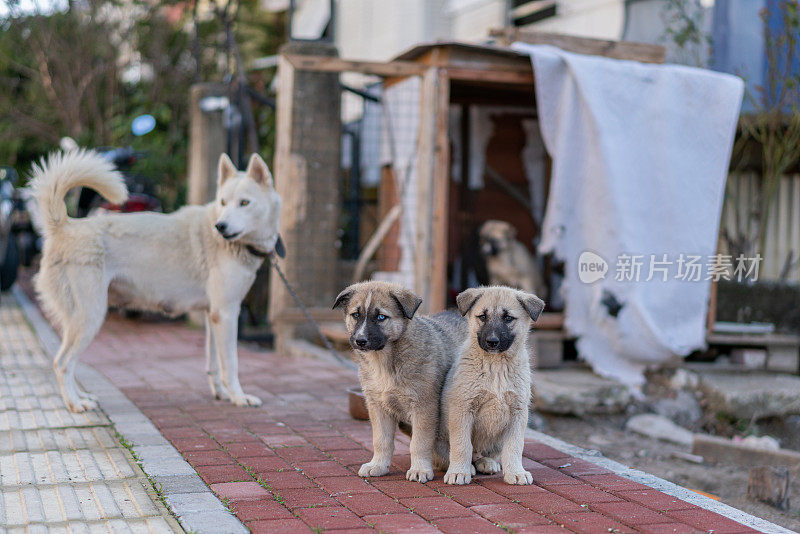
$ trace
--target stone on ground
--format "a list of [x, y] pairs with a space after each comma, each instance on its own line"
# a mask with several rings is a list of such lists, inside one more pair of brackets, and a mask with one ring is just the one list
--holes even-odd
[[642, 414], [631, 417], [626, 423], [626, 429], [652, 438], [670, 442], [680, 445], [691, 446], [694, 438], [693, 433], [677, 425], [667, 418], [657, 414]]
[[757, 373], [730, 373], [709, 371], [701, 373], [701, 387], [712, 410], [739, 419], [746, 419], [766, 417], [781, 417], [800, 413], [800, 377], [783, 374]]
[[535, 404], [537, 409], [547, 413], [580, 415], [591, 414], [611, 414], [624, 412], [634, 399], [633, 395], [627, 387], [612, 380], [601, 377], [586, 369], [537, 370], [533, 375]]

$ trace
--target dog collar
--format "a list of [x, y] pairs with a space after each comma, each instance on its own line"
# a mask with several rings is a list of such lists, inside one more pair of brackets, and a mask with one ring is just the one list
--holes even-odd
[[261, 258], [265, 258], [269, 257], [270, 254], [260, 250], [255, 247], [251, 245], [246, 245], [246, 250], [251, 254], [257, 257]]
[[258, 258], [267, 258], [269, 257], [269, 253], [262, 250], [258, 250], [257, 248], [252, 245], [245, 245], [245, 247], [249, 253]]

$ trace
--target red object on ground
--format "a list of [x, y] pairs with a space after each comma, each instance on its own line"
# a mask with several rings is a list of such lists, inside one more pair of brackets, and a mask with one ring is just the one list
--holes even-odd
[[346, 388], [357, 384], [356, 374], [335, 364], [309, 359], [292, 359], [270, 352], [256, 352], [240, 346], [240, 374], [245, 391], [260, 396], [265, 404], [259, 408], [240, 408], [211, 398], [205, 372], [203, 331], [174, 323], [158, 324], [130, 321], [112, 314], [83, 359], [105, 374], [145, 413], [221, 499], [228, 497], [236, 514], [253, 532], [363, 531], [406, 532], [501, 533], [511, 530], [518, 533], [698, 532], [733, 533], [756, 532], [736, 522], [615, 474], [538, 442], [526, 442], [524, 464], [533, 474], [534, 486], [509, 486], [498, 476], [477, 476], [469, 486], [447, 486], [439, 473], [427, 484], [405, 481], [404, 474], [410, 463], [407, 437], [398, 435], [393, 468], [388, 476], [364, 480], [357, 476], [358, 467], [372, 457], [370, 423], [350, 418]]

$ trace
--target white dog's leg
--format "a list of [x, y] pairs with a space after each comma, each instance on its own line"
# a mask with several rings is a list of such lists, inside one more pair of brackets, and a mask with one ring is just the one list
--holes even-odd
[[213, 336], [216, 344], [221, 372], [222, 383], [226, 387], [232, 402], [238, 406], [259, 406], [263, 403], [258, 397], [244, 393], [240, 384], [238, 376], [238, 355], [237, 338], [238, 316], [239, 310], [238, 308], [217, 312], [217, 321], [211, 321], [214, 325]]
[[205, 322], [206, 336], [205, 340], [206, 362], [206, 367], [210, 386], [212, 394], [216, 399], [225, 400], [230, 400], [230, 396], [221, 379], [220, 367], [213, 331], [213, 325], [211, 321], [210, 315], [207, 311], [205, 314]]
[[65, 321], [61, 346], [53, 364], [55, 373], [60, 385], [62, 396], [69, 409], [74, 412], [80, 412], [97, 407], [97, 400], [87, 393], [81, 391], [75, 379], [75, 370], [78, 362], [78, 358], [98, 333], [104, 321], [107, 310], [107, 286], [103, 286], [103, 276], [101, 272], [83, 268], [68, 268], [65, 272], [66, 291], [71, 297], [74, 308], [68, 313], [61, 314]]

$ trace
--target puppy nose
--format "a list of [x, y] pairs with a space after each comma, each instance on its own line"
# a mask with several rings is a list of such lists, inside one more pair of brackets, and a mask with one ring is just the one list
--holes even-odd
[[227, 228], [227, 224], [224, 222], [219, 222], [215, 224], [215, 227], [219, 233], [224, 234]]
[[498, 346], [500, 341], [498, 336], [496, 334], [492, 333], [486, 339], [486, 343], [490, 348], [494, 348]]
[[355, 341], [358, 346], [363, 348], [364, 347], [365, 347], [367, 343], [367, 339], [362, 337], [363, 338], [357, 338]]

